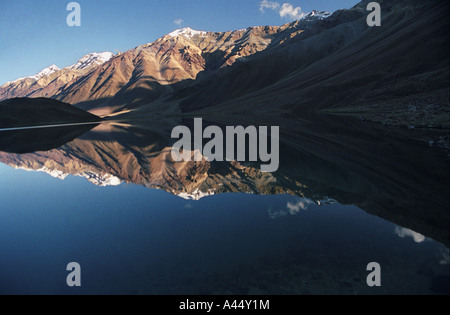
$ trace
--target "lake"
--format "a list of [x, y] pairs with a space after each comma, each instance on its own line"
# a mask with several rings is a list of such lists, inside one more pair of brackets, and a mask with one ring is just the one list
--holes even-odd
[[[405, 139], [400, 132], [380, 128], [344, 118], [286, 119], [277, 123], [280, 127], [280, 168], [274, 173], [262, 173], [257, 162], [175, 162], [170, 159], [170, 149], [174, 142], [169, 136], [173, 126], [192, 123], [192, 118], [172, 118], [135, 122], [108, 122], [98, 125], [7, 131], [0, 131], [0, 294], [243, 294], [247, 295], [284, 294], [449, 294], [449, 161], [446, 153], [429, 147], [425, 142]], [[66, 265], [75, 261], [81, 265], [81, 287], [68, 287]], [[381, 287], [369, 287], [366, 280], [370, 272], [366, 268], [371, 261], [380, 264]]]

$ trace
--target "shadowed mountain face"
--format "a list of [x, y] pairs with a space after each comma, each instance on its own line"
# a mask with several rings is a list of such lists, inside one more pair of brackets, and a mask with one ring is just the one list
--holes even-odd
[[[350, 10], [338, 11], [327, 19], [315, 23], [312, 27], [291, 39], [285, 44], [256, 55], [246, 63], [233, 66], [195, 85], [196, 93], [180, 92], [179, 98], [175, 98], [184, 112], [251, 112], [256, 109], [269, 112], [287, 111], [299, 114], [306, 111], [330, 110], [372, 116], [371, 112], [381, 116], [371, 119], [397, 125], [427, 125], [426, 120], [436, 126], [448, 126], [449, 47], [448, 27], [449, 4], [442, 1], [399, 1], [379, 1], [382, 8], [382, 26], [370, 28], [366, 23], [367, 12], [365, 8], [369, 1], [364, 1]], [[411, 106], [416, 109], [415, 117], [411, 110], [407, 113]]]
[[172, 127], [178, 125], [189, 125], [193, 121], [172, 119], [148, 122], [143, 126], [120, 123], [103, 124], [81, 137], [53, 150], [26, 154], [0, 153], [0, 161], [17, 168], [43, 171], [62, 179], [69, 175], [81, 176], [98, 185], [117, 185], [124, 182], [161, 189], [184, 198], [197, 199], [214, 194], [235, 192], [259, 194], [287, 194], [303, 197], [320, 204], [330, 202], [355, 205], [364, 210], [449, 245], [449, 202], [448, 197], [449, 181], [448, 177], [449, 165], [445, 155], [422, 144], [387, 135], [380, 130], [353, 120], [316, 116], [310, 124], [312, 117], [302, 120], [283, 119], [278, 122], [281, 127], [280, 168], [276, 173], [262, 173], [258, 163], [218, 162], [174, 162], [170, 153], [174, 140], [169, 138]]
[[0, 129], [5, 128], [11, 128], [37, 126], [53, 125], [58, 124], [81, 123], [96, 122], [100, 120], [100, 118], [73, 106], [69, 104], [63, 103], [55, 100], [43, 98], [16, 98], [0, 102]]
[[85, 125], [45, 128], [29, 129], [9, 131], [0, 131], [0, 151], [14, 153], [32, 153], [38, 151], [48, 151], [61, 146], [79, 137], [93, 128], [98, 124], [92, 124]]

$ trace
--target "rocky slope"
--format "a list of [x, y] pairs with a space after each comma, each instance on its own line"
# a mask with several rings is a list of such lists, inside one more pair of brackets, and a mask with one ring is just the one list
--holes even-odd
[[[449, 111], [449, 57], [448, 16], [450, 12], [448, 3], [439, 1], [380, 1], [383, 11], [382, 27], [367, 27], [365, 7], [368, 1], [364, 1], [350, 10], [337, 11], [330, 17], [315, 24], [283, 45], [257, 55], [246, 63], [236, 65], [190, 87], [195, 93], [181, 92], [172, 99], [185, 112], [200, 111], [215, 112], [223, 114], [237, 112], [251, 112], [255, 110], [270, 112], [286, 112], [296, 113], [325, 110], [346, 113], [352, 112], [364, 116], [375, 113], [392, 115], [391, 119], [399, 125], [433, 124], [437, 127], [448, 127], [448, 119], [443, 121], [439, 117], [448, 117]], [[399, 114], [408, 112], [409, 105], [426, 108], [426, 104], [439, 106], [438, 115], [424, 115], [428, 122], [420, 122], [420, 117], [416, 115], [419, 121], [411, 123], [408, 116]]]
[[278, 27], [267, 26], [263, 27], [252, 27], [242, 30], [226, 32], [208, 32], [196, 31], [189, 28], [177, 30], [151, 43], [140, 46], [126, 52], [114, 58], [76, 82], [66, 86], [54, 97], [63, 101], [71, 103], [88, 110], [98, 109], [98, 113], [105, 114], [125, 108], [135, 108], [152, 102], [174, 92], [176, 83], [197, 80], [201, 74], [213, 73], [218, 69], [233, 65], [237, 62], [244, 62], [246, 58], [273, 46], [283, 43], [286, 39], [302, 32], [304, 26], [309, 23], [299, 21]]
[[92, 53], [87, 55], [82, 58], [74, 65], [61, 69], [54, 65], [51, 66], [43, 70], [38, 74], [24, 78], [20, 78], [14, 81], [8, 82], [0, 87], [0, 100], [21, 97], [45, 97], [50, 98], [56, 95], [62, 87], [76, 80], [87, 73], [94, 68], [113, 58], [113, 53], [106, 52], [104, 53]]

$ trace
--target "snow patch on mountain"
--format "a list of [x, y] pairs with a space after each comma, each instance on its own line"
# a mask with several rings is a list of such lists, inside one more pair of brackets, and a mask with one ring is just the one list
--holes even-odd
[[333, 14], [327, 11], [321, 11], [313, 10], [300, 19], [301, 20], [322, 20], [327, 18], [331, 16]]
[[47, 168], [49, 167], [44, 166], [38, 169], [34, 169], [30, 167], [26, 166], [12, 166], [16, 169], [25, 170], [23, 171], [32, 172], [42, 172], [46, 173], [55, 178], [57, 178], [61, 180], [64, 180], [68, 175], [68, 174], [58, 170], [54, 170]]
[[60, 71], [61, 69], [55, 65], [51, 65], [51, 66], [44, 69], [37, 74], [31, 76], [19, 78], [13, 81], [6, 82], [4, 85], [5, 86], [16, 82], [21, 80], [30, 79], [36, 80], [36, 81], [42, 78], [43, 77], [50, 75], [55, 72]]
[[[98, 53], [94, 52], [87, 55], [80, 59], [76, 64], [66, 67], [65, 69], [76, 70], [83, 70], [91, 67], [100, 65], [108, 61], [114, 57], [114, 54], [110, 52], [106, 52]], [[42, 78], [50, 75], [56, 72], [62, 70], [55, 65], [51, 65], [51, 66], [44, 69], [36, 75], [25, 77], [20, 78], [13, 81], [6, 82], [3, 86], [7, 86], [19, 81], [27, 79], [32, 79], [37, 81]]]
[[195, 36], [196, 35], [204, 36], [208, 32], [201, 31], [197, 31], [192, 29], [188, 27], [185, 28], [176, 30], [169, 34], [168, 35], [168, 36], [175, 37], [182, 35], [188, 38], [191, 38]]
[[93, 172], [82, 172], [84, 173], [76, 174], [76, 176], [80, 176], [86, 178], [87, 180], [95, 185], [103, 187], [110, 186], [116, 186], [120, 185], [122, 181], [117, 177], [114, 176], [110, 174], [105, 174], [103, 175], [97, 174]]
[[51, 66], [44, 69], [40, 72], [37, 74], [33, 76], [27, 77], [33, 79], [38, 80], [45, 76], [47, 76], [51, 74], [60, 70], [61, 70], [60, 68], [55, 65], [51, 65]]
[[[94, 185], [103, 187], [110, 186], [118, 186], [123, 182], [119, 178], [110, 174], [99, 174], [89, 171], [85, 171], [71, 175], [75, 176], [82, 177], [86, 179]], [[26, 166], [13, 166], [14, 168], [31, 172], [31, 171], [42, 172], [48, 174], [53, 177], [61, 180], [65, 180], [70, 174], [64, 172], [59, 170], [51, 169], [46, 166], [42, 166], [42, 167], [38, 169], [34, 169], [30, 167]]]
[[190, 194], [188, 193], [179, 193], [178, 196], [186, 200], [193, 200], [197, 201], [205, 197], [211, 196], [215, 194], [213, 190], [210, 190], [206, 192], [199, 191], [198, 187], [195, 191]]
[[104, 52], [102, 53], [91, 53], [87, 55], [80, 59], [77, 63], [73, 65], [68, 67], [69, 69], [74, 70], [83, 70], [88, 68], [92, 66], [100, 65], [110, 60], [114, 55], [113, 53], [109, 52]]

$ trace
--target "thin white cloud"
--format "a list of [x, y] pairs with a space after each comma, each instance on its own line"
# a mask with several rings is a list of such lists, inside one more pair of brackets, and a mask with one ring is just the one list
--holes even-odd
[[274, 10], [276, 10], [280, 7], [280, 3], [266, 0], [263, 0], [260, 5], [260, 11], [263, 12], [264, 12], [264, 9], [267, 8]]
[[288, 214], [288, 212], [283, 209], [282, 210], [278, 209], [274, 209], [273, 207], [269, 207], [268, 211], [267, 211], [270, 218], [272, 219], [276, 219], [287, 216]]
[[450, 265], [450, 250], [443, 245], [442, 245], [441, 249], [441, 253], [442, 257], [440, 261], [438, 262], [442, 265]]
[[174, 20], [174, 24], [177, 24], [175, 25], [181, 26], [181, 23], [182, 25], [184, 21], [182, 20], [184, 19], [176, 19]]
[[308, 206], [313, 203], [311, 200], [307, 199], [301, 199], [296, 202], [288, 202], [287, 205], [287, 209], [288, 209], [290, 214], [293, 215], [297, 214], [298, 213], [302, 210], [307, 210]]
[[305, 15], [302, 11], [301, 7], [294, 7], [292, 4], [288, 3], [284, 3], [282, 6], [280, 11], [279, 12], [280, 16], [284, 18], [284, 17], [288, 17], [292, 19], [297, 20], [304, 16]]
[[426, 239], [426, 237], [419, 233], [418, 233], [406, 228], [400, 227], [397, 226], [395, 229], [395, 234], [400, 237], [402, 238], [409, 237], [413, 238], [414, 242], [419, 243], [421, 243], [425, 241]]
[[302, 13], [302, 11], [301, 7], [294, 7], [292, 4], [288, 3], [283, 3], [283, 5], [282, 5], [278, 2], [264, 0], [260, 3], [260, 7], [259, 9], [262, 13], [266, 9], [271, 9], [278, 12], [281, 18], [289, 18], [295, 20], [297, 20], [305, 16], [305, 13]]

